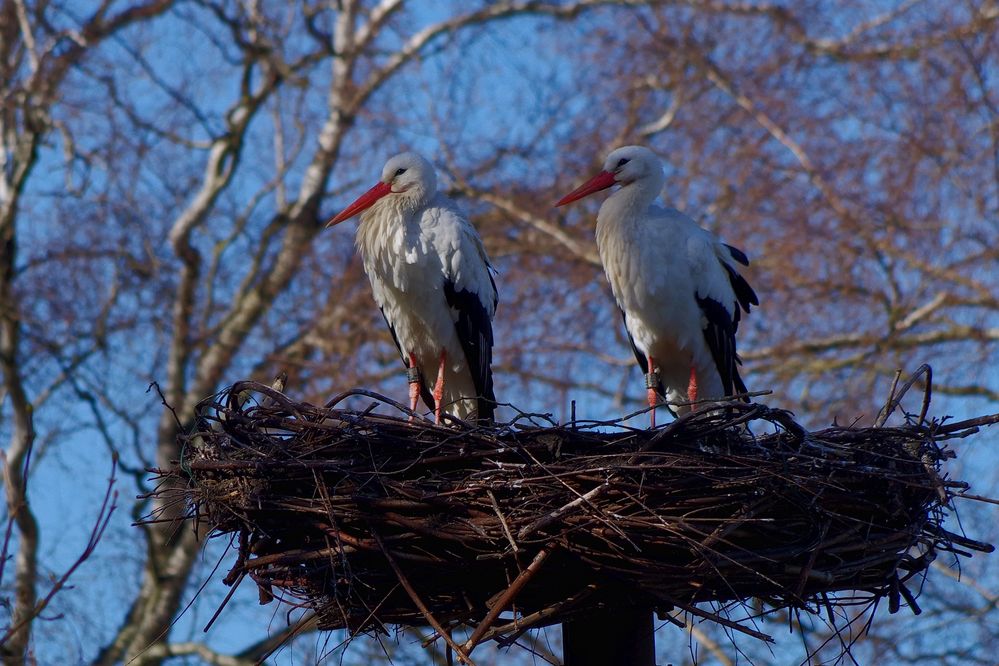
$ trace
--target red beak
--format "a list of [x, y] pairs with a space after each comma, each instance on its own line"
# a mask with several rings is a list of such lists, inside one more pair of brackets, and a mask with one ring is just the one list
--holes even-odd
[[578, 200], [595, 192], [609, 188], [615, 184], [615, 177], [612, 172], [602, 171], [596, 175], [579, 187], [566, 195], [555, 204], [556, 207], [564, 205]]
[[328, 228], [348, 219], [370, 207], [382, 197], [392, 192], [390, 184], [379, 182], [337, 215], [330, 219], [326, 226]]

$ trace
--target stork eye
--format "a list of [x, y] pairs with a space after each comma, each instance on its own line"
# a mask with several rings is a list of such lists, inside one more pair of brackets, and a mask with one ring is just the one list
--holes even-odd
[[617, 169], [622, 167], [630, 161], [628, 158], [622, 158], [618, 161], [617, 165]]
[[395, 176], [397, 176], [401, 175], [406, 172], [406, 168], [400, 168], [395, 172]]

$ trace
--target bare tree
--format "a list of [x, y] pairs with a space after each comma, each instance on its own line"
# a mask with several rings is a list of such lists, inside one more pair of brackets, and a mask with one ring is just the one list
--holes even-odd
[[[22, 342], [25, 314], [17, 288], [19, 265], [17, 228], [19, 216], [24, 214], [23, 197], [29, 177], [37, 165], [44, 140], [57, 127], [53, 109], [60, 100], [61, 89], [70, 72], [84, 60], [93, 48], [134, 24], [163, 13], [173, 3], [153, 0], [114, 12], [109, 1], [99, 4], [89, 18], [67, 29], [59, 29], [44, 20], [47, 8], [23, 2], [5, 3], [0, 12], [2, 19], [0, 46], [0, 75], [4, 103], [0, 113], [0, 136], [2, 140], [2, 173], [0, 177], [0, 366], [3, 376], [3, 392], [13, 422], [6, 451], [5, 480], [8, 518], [17, 529], [14, 591], [9, 628], [3, 642], [5, 663], [22, 663], [29, 648], [31, 624], [51, 598], [47, 596], [39, 602], [37, 590], [40, 580], [38, 564], [39, 527], [30, 505], [27, 492], [30, 455], [36, 440], [34, 413], [37, 406], [28, 389], [26, 354]], [[43, 395], [52, 388], [42, 386], [38, 392]]]

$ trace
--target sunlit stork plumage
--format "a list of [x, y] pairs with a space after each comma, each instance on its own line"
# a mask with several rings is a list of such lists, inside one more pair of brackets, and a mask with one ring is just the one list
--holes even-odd
[[723, 242], [678, 210], [656, 206], [655, 201], [665, 182], [661, 161], [651, 150], [640, 146], [624, 146], [609, 153], [602, 171], [555, 204], [559, 207], [616, 184], [622, 186], [602, 203], [597, 217], [596, 238], [602, 264], [625, 323], [638, 363], [645, 374], [651, 424], [654, 428], [657, 395], [664, 396], [671, 411], [678, 414], [691, 410], [686, 403], [747, 392], [739, 373], [735, 338], [742, 310], [748, 313], [752, 305], [758, 305], [757, 295], [738, 270], [737, 264], [749, 265], [744, 252]]
[[[434, 413], [439, 424], [442, 411], [465, 420], [489, 420], [493, 415], [495, 404], [491, 371], [493, 336], [491, 321], [497, 305], [497, 294], [487, 256], [477, 231], [452, 201], [437, 191], [436, 171], [421, 155], [406, 151], [387, 160], [378, 183], [328, 222], [328, 227], [362, 213], [355, 240], [376, 301], [388, 325], [408, 371], [410, 386], [410, 408], [415, 409], [419, 396]], [[436, 378], [432, 392], [428, 388], [426, 378]]]

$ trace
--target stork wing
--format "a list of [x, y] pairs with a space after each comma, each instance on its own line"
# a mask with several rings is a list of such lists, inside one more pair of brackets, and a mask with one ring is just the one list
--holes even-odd
[[444, 291], [448, 304], [457, 314], [456, 329], [479, 400], [478, 405], [478, 418], [483, 419], [492, 419], [496, 401], [493, 389], [491, 369], [493, 338], [491, 322], [486, 309], [478, 295], [467, 290], [457, 290], [452, 282], [446, 281], [444, 287]]
[[725, 396], [745, 392], [747, 389], [738, 372], [738, 367], [741, 363], [736, 351], [735, 332], [738, 324], [723, 305], [714, 299], [695, 296], [705, 320], [704, 336], [718, 370]]
[[455, 212], [455, 226], [449, 234], [449, 250], [446, 254], [444, 292], [448, 305], [456, 315], [455, 326], [478, 397], [478, 418], [484, 420], [492, 419], [496, 404], [491, 370], [493, 339], [491, 320], [498, 302], [496, 287], [490, 271], [491, 267], [480, 238], [472, 225]]
[[697, 280], [695, 297], [703, 317], [703, 329], [705, 340], [712, 354], [725, 394], [744, 393], [747, 389], [738, 372], [738, 366], [742, 364], [736, 350], [736, 334], [742, 311], [749, 312], [751, 305], [758, 305], [757, 295], [732, 262], [748, 264], [748, 259], [742, 251], [720, 242], [709, 232], [702, 230], [702, 234], [693, 235], [688, 242], [687, 252]]

